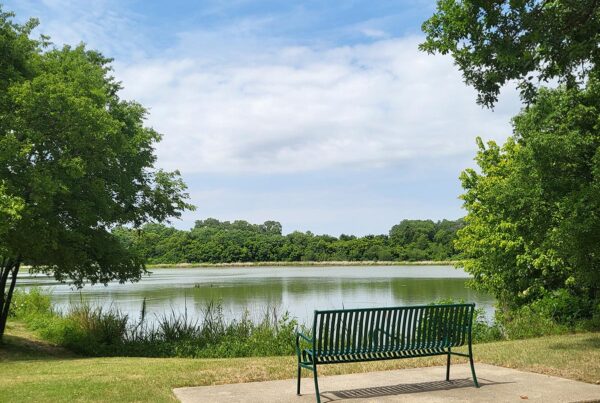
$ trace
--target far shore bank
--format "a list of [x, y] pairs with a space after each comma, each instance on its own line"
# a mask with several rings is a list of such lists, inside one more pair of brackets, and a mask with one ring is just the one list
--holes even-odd
[[[329, 267], [352, 266], [455, 266], [461, 262], [460, 260], [447, 260], [443, 261], [298, 261], [284, 262], [280, 261], [274, 262], [239, 262], [217, 263], [209, 263], [205, 262], [197, 263], [179, 263], [173, 264], [169, 263], [157, 264], [146, 264], [146, 269], [197, 268], [224, 268], [247, 267]], [[32, 268], [28, 265], [22, 265], [20, 271], [27, 272]]]
[[276, 262], [240, 262], [218, 263], [188, 263], [166, 264], [149, 264], [145, 266], [149, 269], [168, 268], [194, 268], [199, 267], [208, 268], [231, 267], [269, 267], [278, 266], [285, 267], [292, 266], [297, 267], [314, 266], [318, 267], [360, 266], [423, 266], [446, 265], [456, 265], [461, 261], [298, 261], [284, 262], [278, 261]]

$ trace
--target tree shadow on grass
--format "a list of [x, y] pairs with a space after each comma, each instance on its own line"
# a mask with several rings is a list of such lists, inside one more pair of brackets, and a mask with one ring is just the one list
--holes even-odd
[[[408, 394], [465, 388], [474, 388], [473, 380], [470, 378], [462, 379], [446, 381], [438, 381], [403, 384], [375, 387], [345, 390], [339, 391], [329, 391], [321, 393], [322, 397], [326, 397], [330, 401], [349, 399], [365, 399]], [[483, 378], [479, 378], [481, 387], [499, 384], [512, 383], [514, 382], [494, 382]]]
[[34, 340], [27, 338], [9, 334], [5, 334], [3, 342], [0, 345], [0, 362], [30, 361], [33, 360], [59, 360], [79, 358], [77, 355], [66, 349], [41, 340]]
[[560, 342], [551, 344], [549, 349], [572, 350], [577, 350], [588, 351], [591, 349], [596, 349], [600, 350], [600, 334], [596, 335], [591, 335], [582, 339], [575, 341], [570, 341], [567, 343]]

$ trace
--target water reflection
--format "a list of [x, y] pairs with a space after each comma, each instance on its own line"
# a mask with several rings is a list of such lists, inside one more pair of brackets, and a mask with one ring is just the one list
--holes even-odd
[[106, 286], [87, 286], [80, 290], [74, 290], [69, 285], [56, 283], [53, 279], [42, 276], [22, 275], [18, 284], [22, 287], [36, 285], [52, 290], [53, 302], [62, 310], [71, 303], [83, 300], [106, 306], [112, 305], [136, 318], [145, 297], [150, 318], [172, 311], [181, 312], [187, 309], [189, 315], [200, 316], [209, 301], [220, 301], [228, 318], [239, 317], [246, 308], [257, 319], [267, 307], [277, 306], [282, 311], [288, 311], [302, 322], [310, 322], [314, 309], [323, 309], [426, 304], [440, 299], [451, 298], [474, 302], [485, 308], [488, 316], [492, 314], [494, 300], [490, 296], [465, 288], [466, 273], [448, 266], [397, 266], [375, 267], [350, 266], [346, 267], [285, 267], [156, 269], [139, 283], [131, 284], [110, 284]]

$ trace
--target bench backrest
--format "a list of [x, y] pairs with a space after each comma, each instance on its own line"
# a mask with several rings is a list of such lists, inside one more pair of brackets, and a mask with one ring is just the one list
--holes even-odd
[[447, 304], [439, 305], [336, 310], [315, 311], [313, 326], [314, 343], [313, 348], [317, 354], [348, 354], [365, 352], [457, 347], [469, 342], [475, 304]]

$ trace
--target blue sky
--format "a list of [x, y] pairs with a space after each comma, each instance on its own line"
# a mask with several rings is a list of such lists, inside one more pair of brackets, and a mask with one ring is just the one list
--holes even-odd
[[450, 57], [421, 54], [416, 48], [423, 38], [419, 25], [434, 11], [435, 1], [184, 1], [126, 1], [22, 0], [5, 2], [5, 8], [16, 12], [19, 20], [34, 16], [42, 21], [38, 32], [48, 34], [56, 45], [84, 43], [114, 58], [115, 74], [125, 85], [121, 96], [141, 102], [151, 110], [147, 123], [165, 135], [157, 150], [159, 167], [181, 170], [197, 210], [172, 223], [179, 228], [190, 228], [195, 220], [210, 217], [228, 220], [243, 219], [253, 222], [278, 219], [286, 231], [305, 230], [333, 235], [383, 233], [404, 218], [454, 219], [464, 215], [459, 198], [460, 191], [459, 171], [474, 164], [475, 136], [502, 142], [511, 132], [510, 117], [520, 109], [515, 89], [507, 89], [493, 112], [476, 106], [474, 91], [465, 86]]

